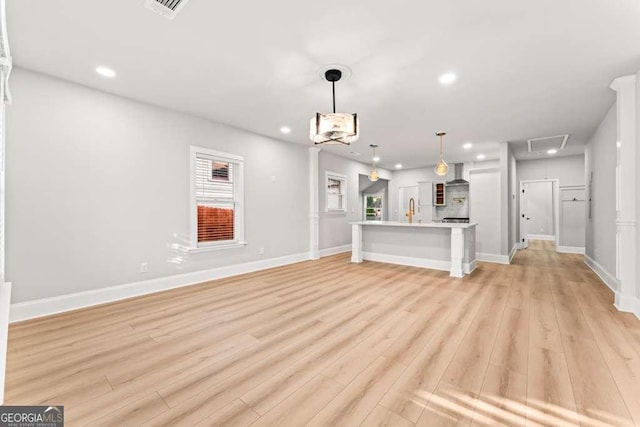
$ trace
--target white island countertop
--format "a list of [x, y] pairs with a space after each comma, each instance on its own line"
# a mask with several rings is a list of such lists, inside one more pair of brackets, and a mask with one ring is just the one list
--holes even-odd
[[362, 225], [400, 227], [412, 227], [435, 228], [448, 228], [465, 229], [475, 227], [478, 223], [453, 223], [431, 222], [420, 223], [416, 222], [412, 223], [403, 223], [395, 221], [357, 221], [349, 223], [352, 225]]

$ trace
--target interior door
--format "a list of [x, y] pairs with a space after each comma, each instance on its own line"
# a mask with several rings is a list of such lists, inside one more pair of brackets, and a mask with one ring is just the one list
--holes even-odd
[[522, 248], [524, 249], [528, 248], [528, 228], [527, 224], [530, 219], [527, 215], [526, 210], [527, 205], [526, 190], [526, 184], [521, 183], [520, 188], [520, 211], [521, 215], [520, 222], [520, 232]]

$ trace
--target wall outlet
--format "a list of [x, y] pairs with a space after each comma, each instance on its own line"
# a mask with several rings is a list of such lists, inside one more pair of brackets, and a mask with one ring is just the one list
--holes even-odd
[[262, 255], [264, 255], [265, 251], [265, 250], [264, 248], [260, 248], [259, 250], [259, 254]]
[[142, 262], [140, 265], [140, 273], [147, 273], [148, 271], [148, 263], [146, 262]]

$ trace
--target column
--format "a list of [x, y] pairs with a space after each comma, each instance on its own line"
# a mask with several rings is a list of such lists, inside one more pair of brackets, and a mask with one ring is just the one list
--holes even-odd
[[315, 147], [309, 147], [309, 173], [310, 197], [309, 201], [310, 213], [310, 242], [309, 255], [310, 259], [315, 260], [320, 259], [319, 248], [319, 185], [318, 181], [319, 167], [319, 153], [320, 149]]
[[463, 266], [464, 252], [464, 234], [462, 228], [451, 228], [451, 265], [450, 276], [460, 278], [464, 276]]
[[616, 270], [616, 276], [619, 282], [619, 287], [615, 297], [615, 305], [619, 310], [633, 312], [635, 308], [637, 271], [637, 240], [636, 199], [637, 195], [636, 184], [636, 130], [637, 122], [636, 75], [617, 78], [610, 87], [617, 93], [617, 147], [618, 151], [616, 173], [616, 257], [617, 261]]
[[352, 255], [351, 262], [355, 263], [359, 263], [363, 261], [362, 244], [362, 225], [358, 224], [352, 224]]

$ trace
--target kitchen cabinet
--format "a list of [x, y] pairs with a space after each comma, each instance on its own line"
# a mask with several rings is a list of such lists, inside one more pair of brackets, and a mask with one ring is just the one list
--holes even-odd
[[446, 187], [444, 182], [434, 183], [434, 206], [445, 206], [446, 204], [446, 195], [445, 190], [446, 192]]
[[422, 206], [433, 206], [434, 201], [433, 196], [433, 182], [419, 182], [418, 185], [419, 195], [418, 193], [419, 205]]

